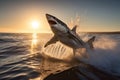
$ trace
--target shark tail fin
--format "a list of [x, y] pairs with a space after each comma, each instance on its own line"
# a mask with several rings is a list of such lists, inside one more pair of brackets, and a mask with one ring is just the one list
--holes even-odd
[[87, 41], [87, 42], [89, 45], [91, 49], [95, 48], [93, 47], [93, 43], [95, 40], [95, 36], [94, 36]]

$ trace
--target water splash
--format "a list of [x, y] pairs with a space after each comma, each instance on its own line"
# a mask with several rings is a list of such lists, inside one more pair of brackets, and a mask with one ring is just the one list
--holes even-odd
[[[83, 56], [79, 56], [81, 55], [76, 56], [76, 58], [86, 63], [96, 66], [96, 67], [105, 71], [107, 71], [111, 73], [116, 75], [120, 74], [120, 60], [119, 55], [120, 57], [120, 51], [119, 47], [120, 47], [119, 43], [112, 37], [108, 36], [102, 36], [104, 35], [100, 36], [97, 36], [97, 38], [95, 42], [94, 43], [94, 50], [92, 51], [87, 52], [89, 53], [85, 53], [85, 51], [81, 54], [86, 54], [90, 57], [86, 58]], [[88, 37], [87, 35], [86, 38]]]
[[60, 59], [64, 59], [68, 58], [71, 54], [72, 53], [72, 49], [66, 46], [65, 46], [59, 42], [57, 42], [57, 43], [49, 46], [44, 49], [44, 53], [49, 56], [55, 58]]
[[[77, 51], [75, 58], [86, 63], [93, 65], [98, 68], [111, 73], [117, 75], [119, 75], [120, 73], [120, 57], [119, 59], [120, 53], [120, 47], [119, 42], [114, 39], [114, 36], [108, 35], [107, 36], [103, 35], [96, 35], [96, 39], [94, 43], [93, 42], [94, 46], [94, 50], [92, 50], [88, 51], [87, 53], [85, 48], [82, 48], [78, 49], [78, 53]], [[50, 56], [54, 58], [60, 59], [64, 59], [71, 58], [70, 56], [74, 56], [73, 55], [72, 49], [63, 45], [58, 42], [58, 43], [48, 46], [50, 47], [45, 48], [45, 53]], [[79, 35], [84, 41], [86, 41], [93, 35], [87, 34], [83, 34]]]
[[109, 50], [107, 49], [111, 50], [114, 50], [116, 48], [117, 44], [117, 42], [113, 39], [107, 36], [100, 36], [98, 40], [96, 41], [94, 45], [96, 49], [97, 48], [107, 50], [105, 49]]
[[79, 16], [76, 14], [75, 18], [71, 18], [69, 22], [66, 24], [71, 28], [73, 28], [76, 24], [78, 28], [77, 30], [79, 30], [81, 20], [80, 22], [80, 16]]

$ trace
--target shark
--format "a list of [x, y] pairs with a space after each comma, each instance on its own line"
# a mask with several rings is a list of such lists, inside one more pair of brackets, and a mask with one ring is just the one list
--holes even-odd
[[63, 44], [73, 49], [73, 54], [75, 55], [76, 50], [80, 48], [85, 48], [86, 50], [90, 50], [91, 48], [91, 51], [94, 47], [93, 46], [93, 41], [95, 40], [95, 36], [94, 36], [91, 38], [86, 42], [83, 41], [77, 33], [76, 30], [77, 26], [76, 25], [71, 29], [66, 25], [68, 24], [66, 24], [62, 21], [56, 17], [52, 15], [48, 14], [46, 14], [46, 18], [52, 31], [54, 34], [54, 36], [43, 46], [45, 47], [49, 46], [48, 45], [56, 43], [58, 41], [59, 41]]

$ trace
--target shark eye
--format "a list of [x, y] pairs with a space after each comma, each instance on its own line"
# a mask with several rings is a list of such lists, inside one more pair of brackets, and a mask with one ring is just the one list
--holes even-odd
[[58, 24], [54, 21], [50, 20], [48, 22], [53, 25]]

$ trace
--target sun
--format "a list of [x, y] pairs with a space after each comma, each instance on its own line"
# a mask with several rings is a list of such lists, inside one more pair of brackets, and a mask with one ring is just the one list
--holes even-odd
[[32, 24], [33, 29], [37, 29], [39, 26], [39, 22], [37, 21], [33, 21]]

